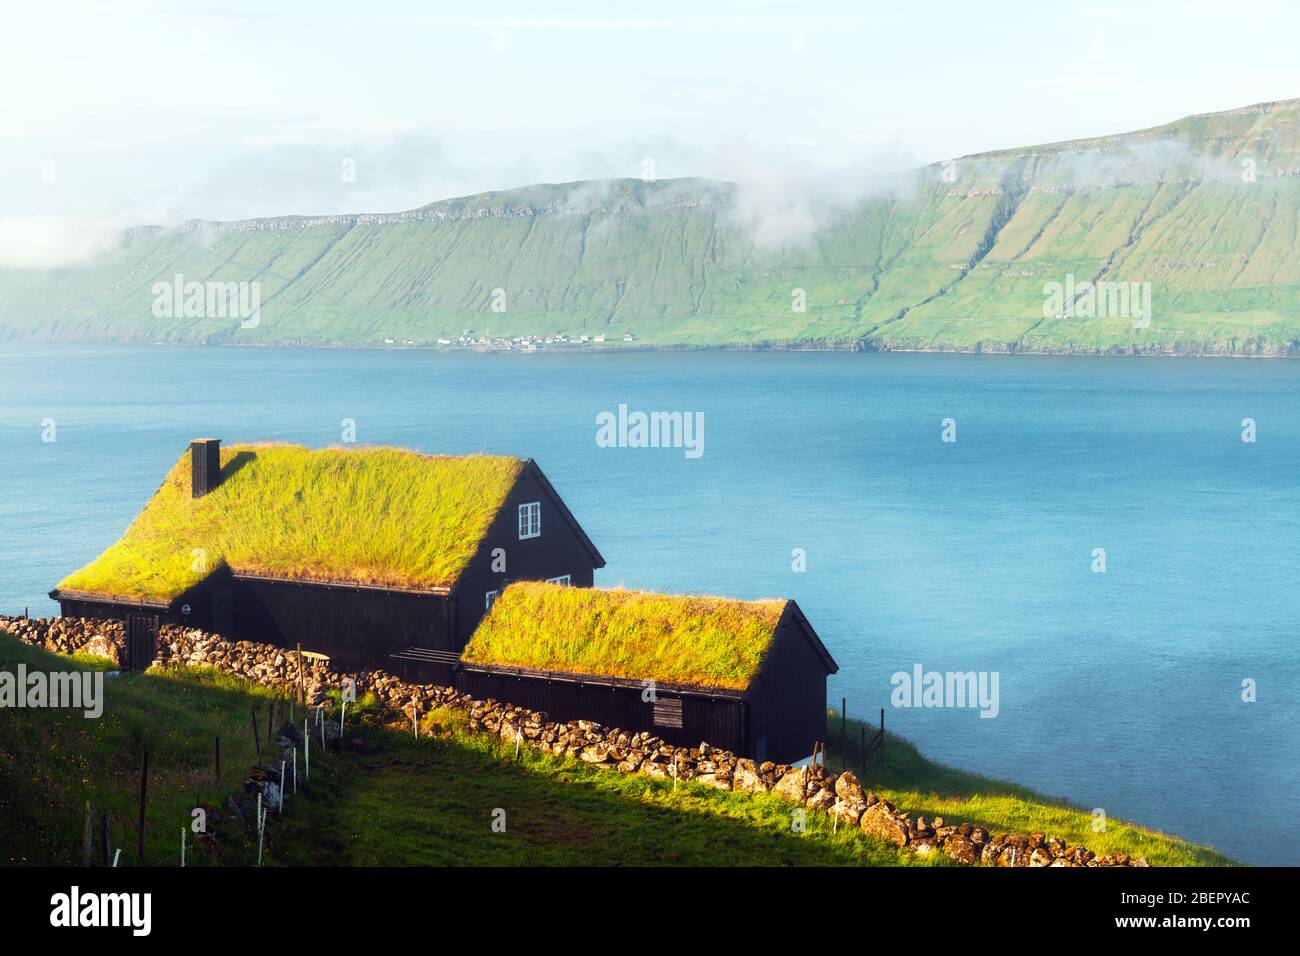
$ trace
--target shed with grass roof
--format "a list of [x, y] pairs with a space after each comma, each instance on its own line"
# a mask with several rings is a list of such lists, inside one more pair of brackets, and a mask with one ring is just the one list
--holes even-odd
[[789, 762], [808, 756], [826, 733], [826, 679], [839, 668], [795, 602], [783, 599], [752, 601], [595, 588], [566, 589], [542, 582], [516, 582], [506, 587], [461, 654], [455, 686], [476, 698], [490, 697], [547, 713], [551, 720], [585, 719], [630, 731], [647, 731], [675, 745], [711, 744], [749, 757]]
[[587, 587], [605, 561], [535, 462], [497, 455], [431, 456], [393, 448], [311, 450], [291, 445], [242, 445], [222, 448], [218, 439], [197, 439], [119, 541], [86, 566], [65, 578], [51, 593], [65, 616], [120, 618], [143, 613], [157, 615], [160, 622], [195, 626], [228, 636], [325, 654], [342, 668], [383, 667], [413, 679], [450, 683], [454, 660], [508, 579], [546, 579]]

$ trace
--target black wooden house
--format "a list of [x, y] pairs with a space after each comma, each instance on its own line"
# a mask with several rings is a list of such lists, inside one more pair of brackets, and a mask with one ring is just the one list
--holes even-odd
[[[453, 663], [489, 607], [509, 580], [533, 579], [589, 588], [604, 560], [534, 461], [490, 456], [427, 456], [395, 449], [309, 450], [292, 446], [244, 446], [221, 449], [218, 439], [197, 439], [120, 542], [50, 592], [65, 616], [119, 618], [142, 613], [156, 615], [160, 621], [211, 630], [230, 637], [326, 654], [339, 669], [384, 668], [417, 680], [451, 684]], [[278, 532], [264, 549], [241, 542], [240, 525], [267, 526]], [[194, 562], [199, 554], [207, 565], [172, 576], [161, 573], [174, 562]], [[367, 529], [401, 529], [410, 540], [399, 534], [367, 538]], [[348, 557], [346, 570], [323, 557], [336, 550]]]
[[826, 679], [839, 668], [795, 602], [788, 600], [754, 602], [590, 588], [569, 593], [547, 584], [520, 582], [508, 587], [467, 645], [456, 673], [456, 688], [477, 698], [493, 698], [544, 712], [553, 720], [586, 719], [631, 732], [647, 731], [675, 745], [711, 744], [751, 758], [791, 762], [809, 756], [815, 742], [826, 740]]

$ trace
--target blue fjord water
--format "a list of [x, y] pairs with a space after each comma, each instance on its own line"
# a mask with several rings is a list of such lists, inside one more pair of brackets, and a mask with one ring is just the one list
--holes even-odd
[[[1300, 783], [1300, 654], [1296, 632], [1300, 570], [1300, 364], [1265, 361], [1106, 359], [880, 354], [651, 353], [496, 355], [394, 351], [0, 346], [0, 611], [50, 614], [47, 590], [118, 537], [193, 436], [292, 441], [320, 447], [340, 440], [342, 419], [355, 419], [358, 441], [453, 453], [484, 451], [535, 457], [608, 559], [598, 584], [751, 597], [782, 595], [797, 599], [841, 665], [828, 694], [862, 717], [888, 707], [887, 724], [933, 757], [1211, 844], [1244, 862], [1296, 864]], [[704, 455], [691, 459], [680, 449], [602, 448], [596, 442], [596, 416], [620, 405], [704, 413]], [[969, 708], [890, 708], [891, 675], [919, 664], [926, 670], [999, 673], [999, 714], [988, 720]], [[1242, 419], [1257, 421], [1258, 442], [1242, 443]], [[1243, 678], [1258, 682], [1258, 702], [1241, 701]], [[957, 442], [939, 440], [944, 418], [956, 420]], [[43, 420], [56, 422], [57, 442], [42, 443]], [[805, 550], [806, 572], [792, 572], [792, 550]], [[1092, 571], [1097, 548], [1105, 549], [1106, 573]]]

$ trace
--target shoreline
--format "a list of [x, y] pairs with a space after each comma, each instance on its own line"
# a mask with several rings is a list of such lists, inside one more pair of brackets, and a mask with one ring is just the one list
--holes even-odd
[[748, 345], [603, 345], [596, 347], [544, 347], [531, 350], [485, 346], [396, 345], [306, 341], [260, 342], [143, 341], [134, 339], [28, 338], [0, 338], [0, 345], [168, 348], [223, 348], [452, 353], [490, 355], [590, 355], [648, 353], [734, 353], [757, 352], [852, 353], [997, 356], [1006, 357], [1114, 358], [1292, 360], [1300, 358], [1300, 351], [1213, 351], [1171, 348], [1133, 349], [1045, 349], [977, 347], [961, 348], [924, 348], [893, 346], [882, 347], [860, 342], [831, 345], [764, 343]]

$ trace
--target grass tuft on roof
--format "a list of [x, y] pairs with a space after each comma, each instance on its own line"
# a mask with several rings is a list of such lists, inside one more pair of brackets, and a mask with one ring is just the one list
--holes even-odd
[[278, 578], [418, 589], [448, 587], [460, 576], [524, 467], [520, 459], [495, 456], [432, 456], [391, 448], [311, 450], [289, 445], [235, 445], [221, 450], [222, 482], [201, 499], [191, 499], [191, 462], [188, 450], [120, 540], [91, 563], [63, 580], [58, 588], [139, 600], [171, 600], [224, 565], [237, 572]]
[[505, 589], [477, 629], [461, 657], [468, 662], [596, 676], [604, 676], [738, 690], [748, 687], [761, 665], [787, 603], [781, 599], [746, 601], [716, 597], [666, 595], [646, 592], [577, 588], [533, 582], [518, 582]]

